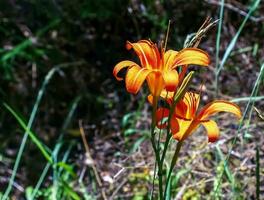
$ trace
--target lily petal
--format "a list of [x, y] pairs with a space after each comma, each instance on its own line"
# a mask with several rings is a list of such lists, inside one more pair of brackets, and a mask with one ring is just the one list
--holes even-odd
[[128, 60], [124, 60], [126, 61], [122, 61], [115, 65], [115, 66], [113, 70], [113, 74], [118, 81], [124, 80], [122, 79], [124, 78], [118, 77], [118, 75], [119, 71], [123, 69], [124, 68], [128, 67], [137, 66], [139, 67], [136, 63]]
[[[167, 103], [171, 104], [173, 100], [174, 92], [169, 92], [165, 90], [162, 90], [160, 96], [161, 97], [166, 101], [167, 101]], [[151, 93], [147, 98], [149, 103], [152, 104], [153, 104], [153, 96]]]
[[167, 127], [168, 123], [163, 121], [163, 119], [169, 116], [169, 112], [171, 112], [166, 108], [159, 108], [156, 113], [156, 116], [157, 126], [159, 129], [163, 129]]
[[174, 64], [176, 55], [178, 54], [178, 51], [170, 50], [169, 50], [165, 52], [164, 57], [164, 69], [167, 70], [172, 68]]
[[163, 76], [165, 84], [165, 88], [167, 91], [171, 91], [171, 92], [175, 91], [178, 85], [179, 79], [178, 72], [175, 70], [169, 70], [171, 71], [167, 71], [163, 72]]
[[138, 92], [146, 78], [146, 77], [153, 71], [145, 68], [142, 68], [138, 66], [133, 66], [129, 68], [126, 75], [126, 87], [128, 92], [135, 94]]
[[209, 56], [206, 52], [201, 50], [197, 48], [185, 48], [179, 52], [175, 58], [175, 63], [174, 61], [173, 68], [174, 68], [178, 66], [185, 65], [193, 64], [194, 65], [208, 66], [210, 62], [210, 60]]
[[147, 99], [150, 104], [153, 105], [153, 95], [151, 94], [149, 95], [148, 95]]
[[162, 90], [161, 95], [160, 93], [160, 97], [161, 97], [166, 100], [171, 99], [172, 101], [174, 94], [174, 92], [169, 92], [166, 90]]
[[219, 129], [215, 121], [211, 120], [208, 121], [200, 123], [205, 127], [205, 128], [207, 132], [208, 136], [208, 141], [211, 142], [216, 142], [219, 136]]
[[193, 92], [188, 93], [190, 94], [190, 98], [192, 102], [192, 106], [191, 109], [193, 110], [190, 110], [192, 116], [195, 116], [199, 106], [200, 100], [200, 94]]
[[203, 107], [201, 111], [199, 113], [197, 117], [200, 120], [206, 120], [212, 115], [219, 112], [229, 112], [234, 114], [239, 118], [243, 117], [240, 109], [236, 104], [226, 101], [221, 100], [217, 100], [215, 101], [210, 103]]
[[200, 122], [195, 120], [183, 120], [178, 118], [177, 121], [178, 119], [179, 127], [179, 131], [173, 135], [174, 138], [180, 141], [182, 141], [189, 137], [199, 126], [200, 124]]
[[186, 92], [184, 97], [182, 101], [183, 101], [185, 105], [186, 103], [187, 110], [186, 108], [186, 113], [185, 117], [189, 119], [190, 118], [194, 118], [196, 114], [196, 112], [198, 108], [200, 100], [200, 95], [196, 93], [192, 92]]
[[181, 117], [182, 118], [186, 118], [189, 116], [187, 115], [188, 109], [188, 105], [182, 100], [181, 100], [176, 104], [175, 113], [176, 115]]
[[170, 127], [172, 134], [177, 134], [180, 128], [179, 125], [178, 120], [176, 118], [172, 117], [170, 121]]
[[[178, 125], [178, 129], [173, 129], [173, 126], [171, 126], [171, 130], [172, 132], [173, 138], [178, 140], [180, 141], [184, 139], [183, 137], [186, 135], [186, 137], [193, 131], [191, 130], [190, 129], [191, 124], [192, 126], [192, 121], [189, 121], [178, 119], [174, 117], [173, 116], [174, 121], [173, 119], [172, 121], [171, 119], [171, 124], [175, 123], [176, 122], [174, 120], [178, 120], [177, 121]], [[188, 130], [188, 134], [187, 132]]]
[[165, 86], [164, 80], [160, 71], [156, 71], [152, 70], [153, 73], [149, 74], [148, 78], [147, 76], [147, 81], [149, 88], [150, 91], [152, 95], [157, 97], [160, 96], [161, 93]]
[[160, 54], [156, 45], [150, 41], [146, 40], [141, 40], [135, 43], [132, 43], [128, 41], [127, 42], [126, 47], [129, 51], [132, 47], [138, 56], [143, 67], [150, 68], [158, 68], [160, 60]]

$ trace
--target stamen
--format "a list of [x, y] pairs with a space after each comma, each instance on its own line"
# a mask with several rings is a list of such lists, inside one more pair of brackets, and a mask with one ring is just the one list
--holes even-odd
[[168, 39], [168, 37], [170, 29], [171, 20], [169, 20], [167, 28], [166, 37], [165, 38], [164, 51], [166, 51]]

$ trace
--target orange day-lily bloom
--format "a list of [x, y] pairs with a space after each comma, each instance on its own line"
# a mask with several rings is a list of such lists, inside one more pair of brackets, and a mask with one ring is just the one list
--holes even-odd
[[[208, 136], [208, 142], [214, 142], [218, 139], [219, 135], [219, 129], [215, 121], [208, 118], [216, 113], [221, 112], [229, 112], [235, 114], [239, 118], [241, 118], [241, 113], [240, 109], [236, 104], [226, 101], [220, 100], [216, 100], [206, 105], [197, 113], [198, 108], [200, 100], [200, 95], [196, 93], [192, 92], [186, 92], [184, 98], [177, 103], [173, 114], [170, 121], [170, 125], [173, 138], [179, 141], [181, 141], [185, 139], [193, 133], [200, 125], [204, 126], [207, 132]], [[165, 128], [167, 124], [162, 122], [163, 118], [169, 117], [169, 109], [165, 108], [159, 108], [156, 113], [157, 123], [158, 128]], [[167, 103], [172, 104], [173, 93], [171, 92], [166, 95], [163, 91], [161, 95], [163, 98], [167, 97]]]
[[127, 60], [119, 62], [114, 68], [113, 73], [117, 80], [124, 80], [118, 76], [119, 71], [124, 68], [128, 67], [125, 79], [126, 84], [126, 88], [128, 92], [136, 94], [139, 90], [146, 79], [148, 84], [148, 86], [152, 95], [158, 97], [163, 89], [165, 89], [168, 91], [175, 91], [176, 88], [179, 82], [179, 76], [176, 67], [191, 64], [204, 66], [208, 66], [210, 61], [209, 57], [207, 53], [197, 48], [186, 48], [178, 52], [173, 50], [169, 50], [165, 52], [164, 49], [159, 50], [156, 44], [155, 44], [149, 40], [141, 40], [135, 43], [127, 42], [126, 47], [128, 50], [133, 49], [139, 58], [141, 66], [132, 61]]

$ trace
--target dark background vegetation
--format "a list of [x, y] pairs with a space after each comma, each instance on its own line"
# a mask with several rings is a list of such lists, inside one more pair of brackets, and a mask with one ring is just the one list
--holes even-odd
[[[53, 76], [44, 91], [44, 96], [40, 103], [32, 128], [40, 140], [51, 149], [60, 141], [62, 145], [58, 158], [62, 159], [64, 152], [69, 150], [70, 154], [66, 162], [78, 177], [62, 176], [58, 179], [61, 198], [89, 199], [86, 195], [100, 199], [99, 189], [94, 189], [96, 183], [91, 166], [85, 162], [85, 152], [79, 131], [78, 120], [83, 120], [84, 127], [91, 153], [103, 182], [103, 187], [109, 198], [116, 190], [115, 198], [124, 199], [145, 199], [150, 185], [150, 176], [135, 168], [136, 163], [152, 163], [148, 140], [132, 128], [148, 129], [148, 105], [141, 101], [147, 93], [142, 90], [136, 97], [125, 92], [124, 82], [117, 82], [112, 75], [114, 64], [125, 59], [135, 59], [135, 55], [125, 50], [125, 42], [143, 39], [150, 39], [158, 43], [164, 39], [168, 20], [172, 20], [168, 43], [168, 48], [181, 49], [187, 35], [197, 31], [207, 16], [215, 20], [219, 18], [220, 1], [208, 0], [166, 0], [129, 0], [97, 0], [70, 1], [52, 0], [43, 1], [27, 0], [0, 0], [0, 93], [2, 101], [7, 103], [27, 122], [45, 76], [51, 69], [63, 65], [67, 66]], [[248, 20], [238, 40], [233, 53], [220, 76], [220, 98], [234, 98], [249, 96], [264, 58], [264, 5], [262, 1], [253, 16]], [[12, 115], [3, 106], [0, 113], [0, 192], [4, 193], [7, 186], [24, 132]], [[46, 161], [34, 143], [29, 138], [24, 152], [10, 197], [14, 199], [26, 199], [26, 192], [37, 183]], [[232, 8], [225, 8], [220, 50], [220, 57], [222, 57], [229, 43], [234, 36], [244, 18], [243, 12], [247, 12], [253, 1], [249, 0], [240, 1], [229, 0], [225, 1]], [[198, 78], [194, 80], [197, 85], [203, 80], [206, 86], [205, 101], [211, 100], [214, 93], [214, 71], [217, 27], [213, 27], [199, 45], [210, 54], [212, 61], [209, 70], [200, 70]], [[263, 165], [263, 125], [255, 112], [251, 123], [259, 127], [250, 132], [251, 136], [238, 152], [248, 152], [247, 166], [255, 165], [254, 149], [256, 138], [260, 144], [261, 156]], [[237, 182], [242, 199], [255, 199], [255, 188], [249, 186], [254, 178], [254, 167], [243, 178], [249, 183]], [[54, 186], [52, 169], [50, 169], [37, 195], [41, 199], [48, 199]], [[205, 184], [201, 190], [195, 186], [187, 191], [188, 195], [185, 199], [204, 199], [199, 195], [211, 193], [206, 188], [213, 188], [213, 182], [209, 187]], [[71, 108], [72, 103], [79, 97], [81, 98], [66, 130], [61, 128]], [[114, 163], [129, 167], [116, 181], [113, 176], [120, 170]], [[242, 153], [232, 169], [236, 171], [245, 157]], [[264, 104], [256, 101], [256, 107], [264, 113]], [[122, 180], [127, 174], [135, 174], [124, 184]], [[138, 108], [142, 110], [140, 120], [135, 113]], [[65, 181], [68, 182], [69, 192], [65, 192]], [[264, 95], [262, 83], [259, 96]], [[138, 153], [138, 146], [145, 153]], [[246, 102], [241, 102], [242, 111]], [[115, 190], [122, 183], [122, 189]], [[199, 180], [199, 175], [191, 174]], [[83, 172], [84, 178], [78, 180]], [[106, 178], [113, 178], [113, 183]], [[64, 139], [58, 140], [62, 134]], [[230, 199], [227, 195], [222, 199]], [[222, 190], [229, 191], [228, 187]], [[239, 52], [242, 48], [246, 51]], [[148, 170], [152, 170], [152, 164]]]

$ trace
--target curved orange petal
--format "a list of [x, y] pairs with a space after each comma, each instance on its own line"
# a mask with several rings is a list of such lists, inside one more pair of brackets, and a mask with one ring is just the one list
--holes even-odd
[[161, 95], [160, 93], [160, 97], [161, 97], [166, 100], [171, 99], [172, 101], [174, 94], [174, 92], [169, 92], [166, 90], [162, 90]]
[[[171, 127], [172, 134], [174, 139], [176, 139], [180, 141], [184, 139], [183, 137], [188, 134], [189, 134], [190, 131], [191, 133], [190, 127], [192, 123], [192, 121], [188, 121], [180, 119], [177, 119], [178, 126], [178, 130], [176, 129], [172, 129]], [[172, 120], [171, 123], [173, 122]], [[175, 117], [174, 119], [176, 119]], [[188, 133], [187, 132], [188, 130]]]
[[211, 142], [216, 142], [219, 136], [219, 134], [220, 132], [218, 127], [215, 121], [211, 120], [208, 121], [200, 123], [205, 127], [205, 128], [207, 132], [208, 137], [208, 141]]
[[175, 93], [175, 91], [171, 92], [166, 91], [168, 90], [164, 90], [162, 91], [160, 96], [164, 99], [165, 99], [168, 104], [172, 105], [173, 100]]
[[241, 118], [242, 114], [240, 109], [236, 104], [226, 101], [220, 100], [216, 100], [216, 101], [209, 103], [205, 106], [202, 109], [197, 116], [198, 119], [201, 120], [206, 120], [212, 115], [219, 112], [229, 112], [234, 114], [239, 118]]
[[170, 128], [173, 135], [178, 133], [179, 129], [180, 129], [178, 121], [176, 118], [172, 117], [170, 121]]
[[172, 132], [174, 140], [175, 139], [181, 141], [185, 140], [187, 138], [199, 127], [200, 123], [199, 121], [193, 120], [188, 120], [177, 118], [178, 123], [179, 127], [179, 130], [176, 132]]
[[182, 100], [181, 100], [176, 104], [175, 113], [176, 115], [182, 117], [180, 118], [185, 118], [189, 117], [187, 115], [188, 107], [186, 103]]
[[165, 84], [165, 89], [168, 91], [174, 92], [176, 89], [178, 85], [179, 79], [178, 72], [175, 70], [171, 70], [169, 71], [165, 71], [163, 72], [163, 76]]
[[141, 40], [135, 43], [132, 43], [128, 41], [127, 42], [126, 47], [129, 51], [132, 47], [138, 56], [142, 65], [143, 66], [147, 68], [157, 68], [159, 67], [160, 59], [160, 54], [156, 45], [150, 41], [146, 40]]
[[168, 69], [172, 68], [174, 64], [176, 55], [178, 54], [178, 52], [173, 50], [169, 50], [165, 52], [164, 57], [164, 68], [165, 70]]
[[196, 93], [192, 92], [186, 92], [184, 98], [183, 97], [183, 102], [185, 103], [187, 107], [186, 111], [186, 115], [185, 117], [189, 119], [194, 118], [196, 114], [196, 112], [198, 108], [200, 100], [200, 95]]
[[174, 68], [178, 66], [185, 65], [193, 64], [194, 65], [208, 66], [210, 62], [210, 60], [209, 56], [206, 52], [201, 50], [197, 48], [185, 48], [179, 52], [175, 58], [175, 63], [174, 61], [173, 68]]
[[128, 92], [135, 94], [138, 92], [146, 78], [146, 77], [153, 71], [145, 68], [141, 68], [138, 66], [133, 66], [129, 68], [126, 75], [126, 87]]
[[155, 71], [153, 70], [151, 74], [149, 74], [148, 78], [147, 76], [147, 81], [149, 89], [152, 95], [157, 97], [160, 96], [161, 93], [164, 88], [164, 82], [161, 72], [157, 71]]
[[153, 103], [153, 95], [151, 94], [149, 95], [148, 95], [147, 99], [150, 104], [152, 105]]
[[157, 126], [159, 129], [163, 129], [166, 128], [168, 123], [167, 122], [166, 120], [164, 123], [163, 119], [168, 117], [169, 116], [169, 112], [171, 112], [166, 108], [159, 108], [156, 113], [156, 118]]
[[[173, 99], [174, 93], [175, 92], [169, 92], [165, 90], [162, 90], [160, 94], [160, 98], [161, 96], [166, 102], [167, 100], [167, 103], [171, 104]], [[153, 96], [151, 93], [147, 98], [149, 103], [152, 104], [153, 104]]]
[[124, 60], [126, 61], [122, 61], [115, 65], [114, 69], [113, 70], [113, 74], [118, 81], [124, 80], [122, 79], [124, 78], [118, 77], [118, 75], [119, 71], [123, 69], [124, 68], [133, 66], [137, 66], [139, 67], [136, 63], [128, 60]]

